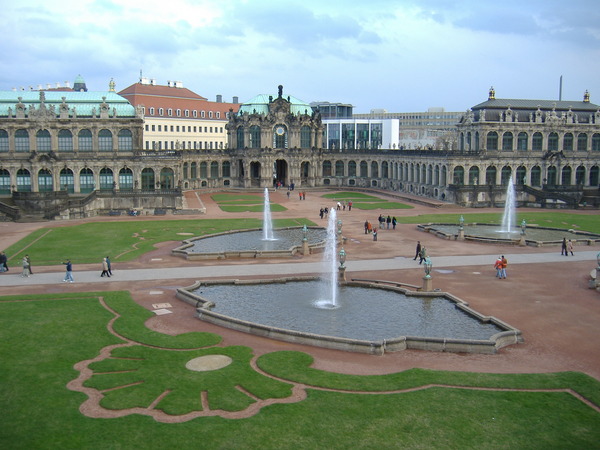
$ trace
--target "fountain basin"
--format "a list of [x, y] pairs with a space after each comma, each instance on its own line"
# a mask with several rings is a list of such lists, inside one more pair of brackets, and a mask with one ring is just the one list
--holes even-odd
[[[600, 235], [587, 232], [570, 229], [560, 229], [544, 227], [532, 224], [528, 224], [524, 238], [524, 243], [529, 246], [540, 247], [550, 245], [561, 245], [563, 238], [570, 239], [575, 243], [589, 245], [600, 242]], [[463, 224], [464, 239], [467, 240], [497, 244], [521, 244], [521, 229], [518, 227], [512, 227], [510, 233], [500, 231], [498, 225], [473, 223], [475, 224]], [[459, 233], [459, 226], [456, 224], [438, 223], [418, 224], [417, 227], [419, 230], [433, 234], [438, 237], [445, 239], [454, 240], [458, 239]]]
[[[291, 227], [274, 230], [274, 240], [263, 240], [263, 232], [259, 229], [230, 231], [199, 237], [194, 237], [183, 241], [182, 245], [172, 250], [172, 254], [182, 256], [189, 260], [248, 258], [269, 258], [290, 257], [301, 251], [304, 235], [302, 227]], [[307, 238], [310, 252], [317, 252], [323, 249], [327, 235], [326, 229], [319, 227], [308, 227]]]
[[199, 281], [191, 286], [176, 290], [178, 298], [195, 306], [199, 319], [224, 327], [269, 338], [306, 345], [370, 354], [380, 354], [410, 349], [493, 354], [501, 348], [521, 341], [521, 332], [495, 317], [484, 316], [468, 307], [467, 303], [449, 293], [435, 292], [414, 292], [401, 287], [398, 283], [377, 281], [353, 281], [340, 284], [339, 307], [334, 309], [322, 309], [316, 306], [322, 281], [314, 276], [263, 280], [243, 280]]

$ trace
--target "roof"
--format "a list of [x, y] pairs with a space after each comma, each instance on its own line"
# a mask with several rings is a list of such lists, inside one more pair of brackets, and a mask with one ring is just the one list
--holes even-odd
[[152, 84], [143, 84], [138, 82], [120, 91], [119, 94], [125, 97], [134, 96], [141, 96], [176, 98], [186, 99], [207, 100], [207, 99], [186, 88]]
[[472, 110], [489, 109], [506, 109], [509, 107], [514, 110], [520, 109], [535, 110], [539, 108], [542, 110], [550, 110], [555, 109], [558, 111], [567, 111], [570, 109], [574, 111], [587, 111], [594, 112], [598, 110], [600, 106], [592, 103], [580, 101], [537, 100], [513, 99], [491, 99], [474, 106], [471, 108]]
[[[269, 95], [264, 94], [260, 94], [243, 103], [239, 110], [239, 113], [246, 113], [250, 114], [254, 113], [267, 115], [269, 112]], [[288, 96], [284, 98], [290, 102], [290, 114], [312, 114], [312, 107], [307, 103], [299, 99], [292, 96]], [[276, 98], [271, 96], [271, 101]]]
[[92, 116], [92, 109], [98, 116], [100, 112], [100, 105], [104, 102], [109, 105], [110, 116], [112, 117], [114, 109], [117, 117], [136, 117], [135, 107], [126, 99], [113, 92], [97, 91], [80, 92], [76, 91], [9, 91], [0, 91], [0, 117], [7, 117], [9, 107], [14, 117], [16, 106], [20, 100], [28, 110], [32, 106], [38, 110], [41, 103], [41, 94], [43, 93], [45, 107], [54, 107], [57, 116], [59, 116], [59, 105], [63, 104], [63, 99], [68, 106], [71, 114], [73, 109], [78, 117]]

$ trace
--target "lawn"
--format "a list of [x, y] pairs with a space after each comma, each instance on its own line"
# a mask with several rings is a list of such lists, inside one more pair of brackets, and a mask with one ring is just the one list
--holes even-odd
[[[71, 226], [39, 229], [5, 250], [10, 262], [17, 265], [25, 254], [30, 254], [33, 265], [56, 265], [68, 258], [76, 264], [95, 263], [108, 254], [114, 262], [131, 261], [152, 250], [157, 243], [168, 241], [181, 241], [192, 236], [199, 236], [231, 230], [242, 229], [257, 229], [262, 227], [262, 219], [212, 219], [157, 221], [139, 219], [113, 222], [92, 222]], [[315, 222], [305, 219], [290, 218], [273, 220], [274, 227], [307, 226], [314, 226]]]
[[[191, 333], [181, 336], [167, 336], [149, 330], [143, 325], [151, 313], [134, 303], [126, 292], [103, 292], [95, 293], [0, 297], [0, 345], [1, 353], [0, 388], [3, 410], [0, 422], [0, 446], [7, 449], [158, 448], [320, 449], [375, 448], [597, 448], [600, 441], [600, 414], [569, 393], [556, 389], [570, 389], [599, 404], [600, 382], [580, 373], [506, 375], [416, 370], [381, 376], [344, 375], [312, 369], [310, 356], [300, 352], [276, 352], [263, 355], [257, 360], [261, 370], [280, 378], [276, 380], [255, 371], [248, 365], [253, 351], [245, 346], [215, 347], [221, 337], [211, 333]], [[125, 343], [124, 338], [133, 341], [133, 345], [113, 349], [110, 357], [90, 365], [95, 374], [84, 384], [104, 389], [124, 387], [107, 391], [101, 403], [107, 408], [120, 409], [137, 405], [145, 407], [166, 390], [157, 407], [176, 416], [191, 410], [201, 411], [199, 391], [207, 391], [211, 407], [240, 412], [255, 400], [287, 398], [292, 384], [299, 382], [321, 389], [307, 388], [307, 399], [264, 407], [248, 418], [226, 419], [220, 413], [175, 424], [160, 423], [139, 413], [111, 419], [88, 418], [78, 410], [88, 396], [65, 387], [80, 374], [73, 367], [76, 363], [96, 357], [104, 346]], [[200, 354], [228, 354], [234, 361], [228, 368], [207, 372], [188, 372], [182, 362]], [[102, 298], [111, 309], [123, 316], [115, 322], [116, 337], [106, 328], [114, 314], [100, 304]], [[469, 390], [459, 386], [484, 387], [492, 390]], [[423, 388], [432, 383], [446, 386]], [[418, 390], [401, 392], [412, 387]]]
[[412, 209], [413, 206], [398, 202], [389, 201], [367, 194], [355, 192], [338, 192], [331, 194], [324, 194], [322, 197], [326, 199], [330, 199], [334, 201], [334, 203], [339, 202], [344, 202], [352, 201], [352, 207], [361, 210], [390, 209]]
[[[211, 196], [212, 200], [216, 202], [221, 210], [228, 212], [263, 212], [264, 208], [264, 196], [258, 194], [254, 195], [252, 194], [226, 193], [224, 194], [215, 194]], [[270, 203], [270, 209], [274, 212], [282, 212], [288, 209], [278, 203]]]

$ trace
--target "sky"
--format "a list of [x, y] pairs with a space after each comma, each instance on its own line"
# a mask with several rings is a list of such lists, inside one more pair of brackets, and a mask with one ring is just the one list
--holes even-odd
[[242, 103], [259, 94], [277, 95], [277, 85], [283, 85], [285, 93], [307, 102], [324, 101], [354, 105], [354, 113], [367, 113], [374, 108], [393, 112], [422, 112], [431, 107], [443, 107], [447, 111], [463, 111], [486, 100], [490, 86], [495, 88], [496, 98], [558, 100], [561, 75], [563, 100], [581, 101], [587, 89], [593, 103], [600, 104], [600, 3], [596, 0], [313, 0], [293, 1], [277, 0], [0, 0], [2, 32], [0, 43], [0, 90], [7, 90], [70, 83], [80, 74], [91, 91], [106, 91], [111, 77], [116, 83], [117, 92], [139, 81], [140, 73], [162, 85], [172, 80], [213, 101], [221, 94], [226, 102], [237, 96]]

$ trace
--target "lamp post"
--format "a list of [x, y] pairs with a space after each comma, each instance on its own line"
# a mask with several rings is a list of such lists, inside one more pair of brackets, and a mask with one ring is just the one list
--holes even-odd
[[526, 234], [526, 227], [527, 225], [525, 219], [523, 219], [520, 226], [521, 226], [521, 232], [519, 242], [519, 246], [527, 246], [525, 238]]
[[338, 219], [337, 224], [337, 240], [338, 244], [342, 244], [343, 239], [342, 236], [342, 220], [340, 219]]
[[345, 251], [343, 247], [342, 247], [339, 253], [339, 260], [340, 264], [338, 269], [339, 273], [338, 279], [344, 281], [346, 281], [345, 273], [346, 267], [345, 268], [346, 256], [347, 256]]
[[462, 214], [459, 219], [459, 227], [458, 240], [464, 240], [464, 218]]
[[600, 251], [597, 255], [597, 260], [596, 275], [595, 286], [596, 284], [596, 289], [600, 289]]
[[431, 260], [428, 255], [424, 261], [424, 267], [425, 275], [423, 278], [423, 289], [421, 289], [425, 292], [429, 292], [433, 290], [432, 285], [432, 278], [430, 274], [431, 273], [432, 265], [433, 265]]
[[307, 239], [308, 229], [305, 223], [302, 230], [303, 234], [302, 245], [302, 251], [304, 256], [305, 256], [309, 255], [310, 251], [308, 243], [308, 237]]

